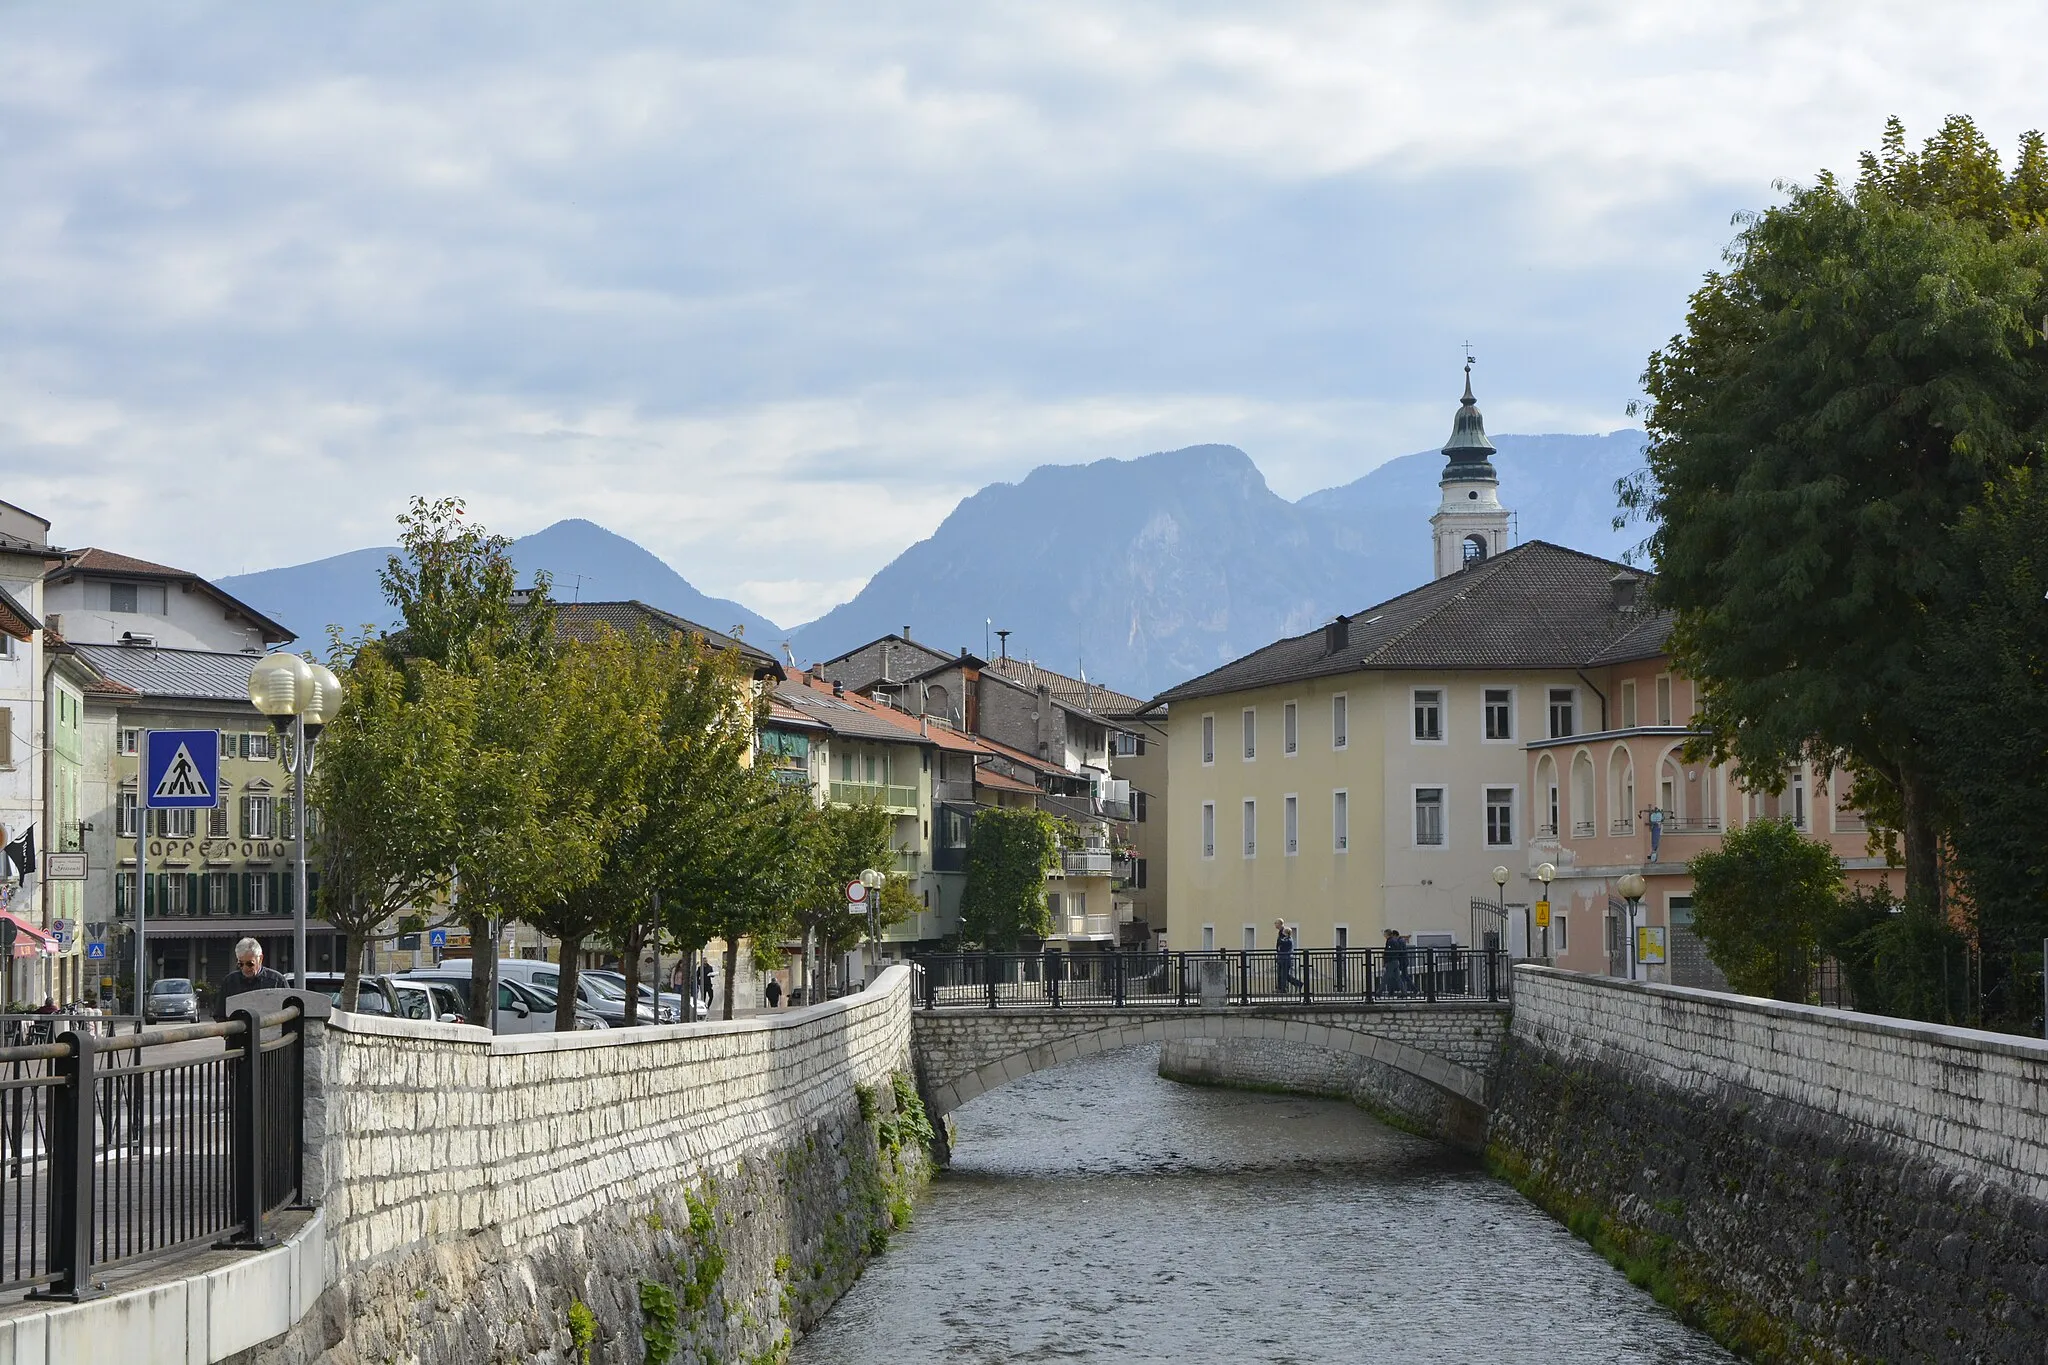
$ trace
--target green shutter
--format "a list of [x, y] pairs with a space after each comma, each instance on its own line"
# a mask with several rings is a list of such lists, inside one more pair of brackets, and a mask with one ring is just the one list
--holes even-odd
[[277, 872], [267, 873], [268, 885], [268, 903], [266, 909], [268, 914], [286, 913], [283, 909], [286, 901], [279, 895], [281, 878]]
[[252, 874], [245, 870], [234, 875], [231, 881], [231, 893], [234, 899], [233, 912], [237, 914], [245, 914], [253, 899], [248, 885]]
[[197, 896], [194, 902], [196, 913], [209, 917], [214, 911], [212, 900], [213, 879], [209, 875], [199, 879]]
[[186, 901], [187, 915], [201, 913], [202, 880], [199, 873], [187, 873]]

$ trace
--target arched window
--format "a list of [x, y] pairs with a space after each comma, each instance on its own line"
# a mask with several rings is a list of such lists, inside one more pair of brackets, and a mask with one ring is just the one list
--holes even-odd
[[1657, 805], [1664, 813], [1668, 825], [1683, 818], [1686, 812], [1687, 800], [1686, 784], [1678, 750], [1674, 749], [1665, 755], [1660, 766]]
[[1589, 753], [1581, 749], [1574, 757], [1572, 767], [1572, 828], [1574, 837], [1583, 838], [1593, 837], [1597, 832], [1597, 813], [1595, 803], [1595, 778], [1593, 764]]
[[925, 714], [956, 723], [952, 713], [949, 693], [943, 685], [929, 685], [925, 691]]
[[1611, 814], [1610, 832], [1616, 835], [1633, 834], [1636, 806], [1632, 756], [1626, 747], [1618, 746], [1611, 752], [1609, 765], [1610, 781], [1609, 793]]
[[1555, 763], [1549, 754], [1543, 754], [1538, 762], [1534, 798], [1537, 804], [1534, 816], [1538, 837], [1557, 837], [1560, 814], [1558, 776]]
[[1469, 565], [1484, 561], [1488, 556], [1488, 549], [1485, 537], [1477, 532], [1466, 536], [1463, 543], [1463, 562]]

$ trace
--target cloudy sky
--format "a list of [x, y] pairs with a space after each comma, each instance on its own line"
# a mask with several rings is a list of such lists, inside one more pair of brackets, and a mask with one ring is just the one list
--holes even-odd
[[1243, 446], [1288, 497], [1345, 480], [1445, 435], [1469, 338], [1491, 429], [1593, 431], [1622, 427], [1646, 353], [1679, 327], [1686, 295], [1729, 240], [1731, 214], [1771, 202], [1773, 181], [1850, 168], [1893, 111], [1920, 137], [1949, 112], [1972, 112], [2003, 149], [2048, 117], [2042, 79], [2048, 15], [2037, 3], [1697, 3], [1001, 4], [462, 5], [0, 5], [0, 496], [53, 518], [56, 535], [226, 575], [384, 542], [408, 493], [460, 493], [491, 527], [516, 534], [579, 515], [636, 538], [697, 583], [792, 625], [839, 601], [976, 487], [1034, 467], [1222, 440]]

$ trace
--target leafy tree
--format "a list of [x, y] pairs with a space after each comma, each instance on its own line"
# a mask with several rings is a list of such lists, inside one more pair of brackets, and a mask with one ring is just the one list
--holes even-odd
[[1651, 357], [1643, 382], [1649, 397], [1647, 471], [1620, 489], [1625, 510], [1652, 516], [1657, 598], [1676, 610], [1673, 652], [1701, 686], [1702, 755], [1734, 760], [1765, 784], [1799, 757], [1849, 765], [1888, 793], [1901, 829], [1909, 899], [1937, 902], [1942, 811], [1928, 717], [1914, 700], [1929, 654], [1930, 627], [1952, 603], [1966, 554], [1952, 530], [1986, 485], [2039, 460], [2048, 419], [2048, 348], [2039, 343], [2048, 242], [2037, 228], [2044, 176], [2040, 138], [2030, 135], [2010, 179], [1967, 120], [1952, 120], [1917, 154], [1907, 152], [1896, 120], [1853, 190], [1827, 176], [1744, 224], [1725, 272], [1711, 275], [1692, 299], [1685, 333]]
[[1022, 937], [1045, 938], [1051, 931], [1050, 913], [1044, 897], [1044, 879], [1060, 855], [1060, 825], [1050, 814], [1034, 808], [985, 808], [976, 812], [966, 857], [966, 879], [961, 905], [963, 938], [993, 950], [1013, 950]]
[[[830, 805], [815, 810], [811, 823], [814, 880], [804, 888], [791, 910], [791, 928], [805, 941], [805, 999], [816, 998], [808, 976], [813, 951], [820, 962], [830, 962], [864, 937], [868, 920], [848, 913], [845, 888], [865, 870], [890, 868], [895, 856], [891, 841], [896, 818], [874, 803]], [[884, 916], [901, 908], [883, 906]]]
[[1693, 905], [1695, 927], [1711, 958], [1738, 992], [1790, 1001], [1804, 1001], [1823, 926], [1835, 917], [1842, 890], [1842, 869], [1826, 844], [1805, 837], [1789, 820], [1758, 819], [1728, 833], [1719, 849], [1697, 855], [1687, 867], [1694, 880]]
[[470, 695], [461, 677], [424, 663], [410, 700], [406, 674], [373, 642], [337, 643], [332, 657], [344, 685], [344, 704], [324, 732], [308, 798], [323, 816], [317, 843], [323, 874], [319, 893], [321, 913], [348, 936], [341, 1007], [355, 1009], [364, 943], [385, 922], [430, 901], [446, 887], [457, 824], [454, 794], [469, 724]]
[[463, 500], [450, 497], [431, 502], [415, 495], [399, 518], [400, 544], [379, 577], [386, 600], [401, 611], [402, 629], [398, 642], [404, 654], [458, 668], [471, 653], [542, 655], [553, 645], [549, 574], [538, 571], [523, 601], [517, 593], [517, 570], [508, 553], [511, 541], [467, 520]]

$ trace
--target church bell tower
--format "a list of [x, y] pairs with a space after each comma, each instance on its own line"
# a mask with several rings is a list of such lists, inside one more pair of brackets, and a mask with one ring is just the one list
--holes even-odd
[[1489, 458], [1496, 452], [1487, 435], [1471, 387], [1472, 357], [1468, 354], [1465, 369], [1465, 388], [1450, 438], [1442, 450], [1448, 461], [1440, 479], [1441, 503], [1431, 520], [1435, 550], [1435, 576], [1441, 578], [1507, 550], [1508, 545], [1508, 512], [1498, 500], [1498, 476]]

